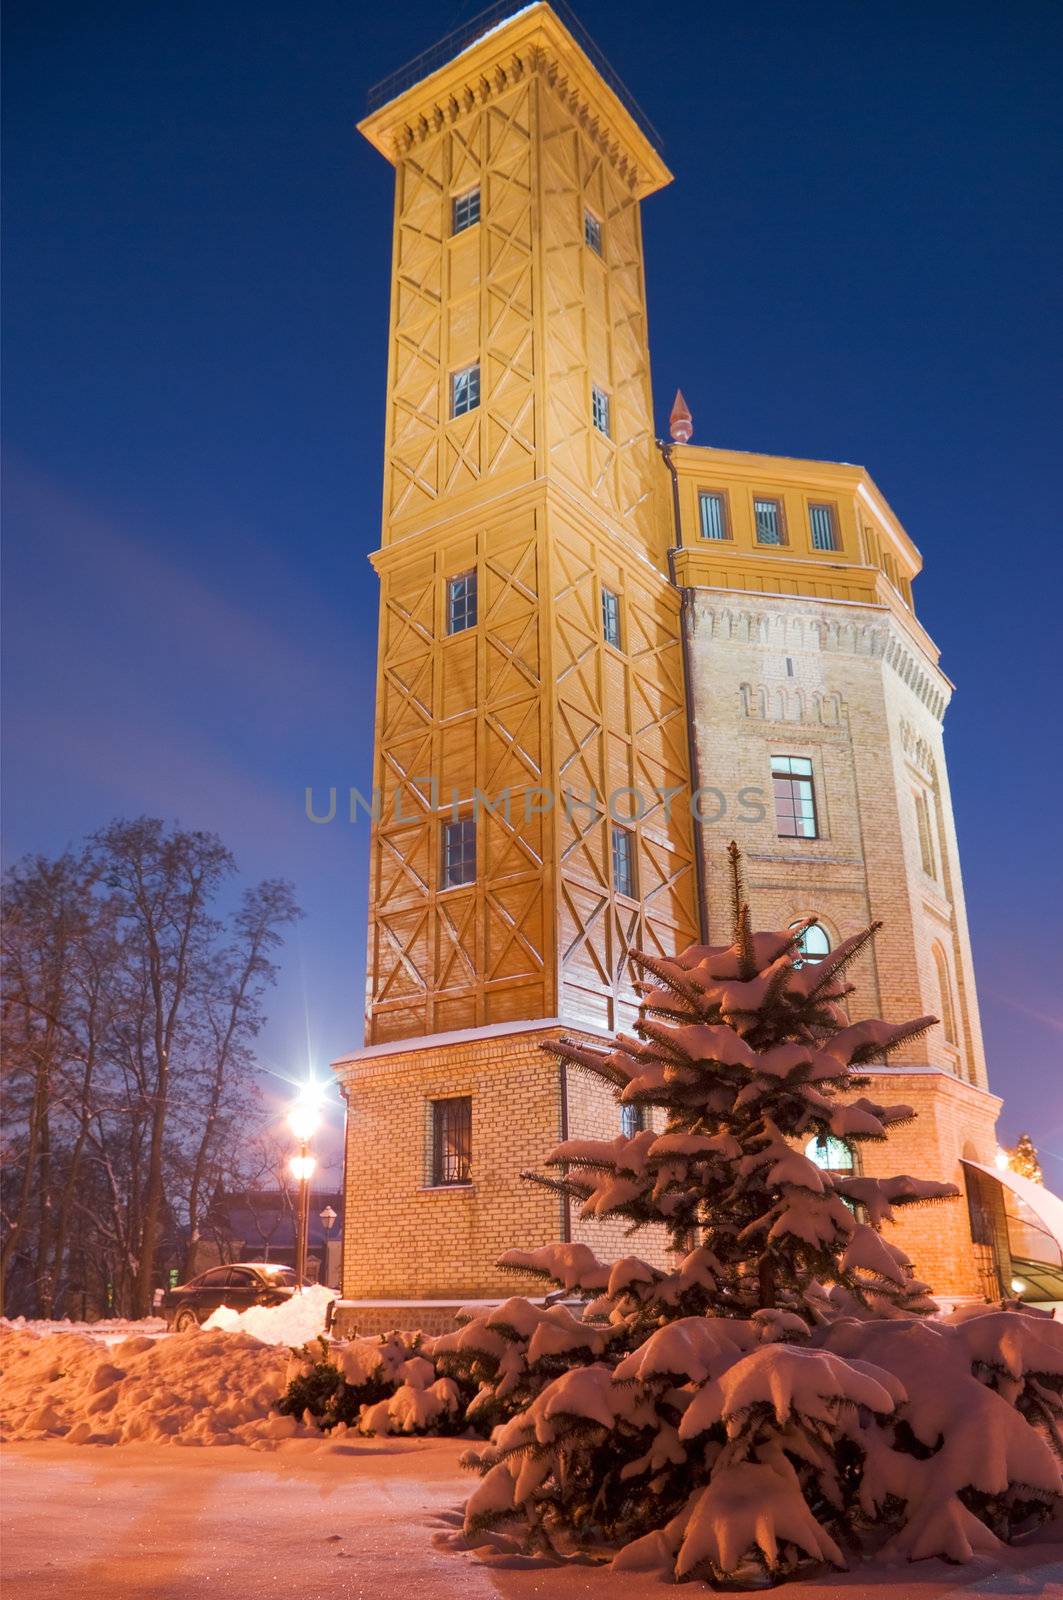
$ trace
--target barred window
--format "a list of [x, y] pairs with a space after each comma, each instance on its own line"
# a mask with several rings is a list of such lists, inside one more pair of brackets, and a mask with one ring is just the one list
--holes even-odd
[[785, 542], [783, 511], [781, 502], [773, 498], [755, 498], [754, 505], [757, 544], [779, 546]]
[[475, 627], [477, 622], [477, 573], [473, 570], [449, 579], [447, 585], [447, 633], [453, 634]]
[[442, 888], [447, 889], [474, 883], [476, 876], [476, 828], [475, 817], [470, 815], [444, 824], [442, 835]]
[[597, 254], [602, 255], [602, 225], [599, 219], [589, 210], [585, 210], [584, 217], [584, 235], [585, 241]]
[[618, 594], [603, 586], [602, 591], [602, 620], [603, 636], [606, 642], [618, 649], [621, 649], [620, 604]]
[[480, 402], [480, 368], [478, 363], [451, 374], [451, 417], [455, 418], [477, 408]]
[[636, 881], [634, 847], [634, 837], [630, 830], [614, 825], [612, 829], [612, 870], [614, 892], [632, 898], [636, 898]]
[[834, 509], [830, 504], [811, 504], [809, 508], [810, 531], [813, 548], [822, 551], [836, 551], [839, 547], [836, 529]]
[[780, 837], [818, 838], [818, 830], [811, 759], [788, 756], [772, 756], [771, 763], [777, 833]]
[[432, 1101], [432, 1185], [437, 1186], [469, 1183], [471, 1179], [471, 1126], [472, 1104], [471, 1097], [456, 1097]]
[[610, 412], [610, 399], [607, 393], [595, 385], [592, 389], [592, 418], [594, 426], [597, 430], [607, 437], [611, 437]]
[[452, 199], [452, 231], [455, 235], [478, 223], [480, 219], [480, 190], [478, 187]]
[[727, 524], [725, 500], [723, 493], [703, 491], [699, 496], [700, 534], [703, 539], [721, 541], [729, 538]]

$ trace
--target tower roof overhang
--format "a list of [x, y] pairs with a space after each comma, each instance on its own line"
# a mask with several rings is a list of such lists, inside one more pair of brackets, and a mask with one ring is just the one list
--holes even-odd
[[[534, 72], [539, 72], [578, 114], [587, 131], [624, 177], [634, 195], [640, 200], [669, 183], [672, 176], [648, 132], [650, 126], [639, 113], [606, 62], [597, 66], [546, 0], [538, 0], [491, 24], [491, 12], [483, 15], [484, 31], [462, 47], [456, 38], [456, 53], [435, 67], [436, 52], [428, 52], [381, 87], [386, 94], [391, 84], [408, 84], [369, 113], [357, 126], [370, 143], [393, 165], [416, 144], [476, 108], [485, 105]], [[407, 81], [423, 65], [424, 75]]]

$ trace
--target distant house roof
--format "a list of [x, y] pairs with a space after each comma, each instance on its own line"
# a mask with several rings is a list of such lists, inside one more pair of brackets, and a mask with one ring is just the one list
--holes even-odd
[[[248, 1253], [268, 1247], [271, 1251], [295, 1249], [296, 1197], [280, 1189], [250, 1189], [216, 1195], [210, 1206], [204, 1231], [220, 1235], [229, 1242], [241, 1244]], [[308, 1241], [311, 1247], [321, 1247], [327, 1238], [334, 1241], [342, 1236], [342, 1193], [338, 1191], [311, 1191], [309, 1200]], [[320, 1212], [330, 1206], [338, 1218], [327, 1236], [320, 1219]]]

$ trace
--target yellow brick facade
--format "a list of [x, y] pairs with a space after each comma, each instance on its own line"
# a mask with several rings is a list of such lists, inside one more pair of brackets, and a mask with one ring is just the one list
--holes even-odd
[[[853, 1016], [948, 1016], [882, 1084], [884, 1098], [918, 1101], [921, 1122], [865, 1157], [865, 1168], [960, 1180], [960, 1155], [991, 1156], [997, 1102], [988, 1092], [941, 728], [951, 689], [911, 603], [921, 557], [863, 468], [655, 443], [639, 205], [671, 178], [646, 134], [546, 5], [535, 4], [389, 100], [360, 126], [396, 170], [381, 547], [372, 558], [381, 587], [365, 1048], [335, 1064], [348, 1101], [344, 1293], [365, 1298], [477, 1297], [514, 1289], [493, 1265], [502, 1250], [572, 1237], [611, 1257], [634, 1250], [664, 1263], [663, 1238], [628, 1240], [621, 1225], [581, 1225], [553, 1194], [521, 1182], [563, 1134], [611, 1138], [621, 1129], [616, 1102], [582, 1075], [564, 1076], [538, 1046], [557, 1034], [631, 1027], [636, 1008], [628, 951], [673, 952], [700, 936], [729, 937], [724, 847], [733, 836], [742, 844], [755, 923], [776, 927], [816, 913], [833, 943], [875, 918], [886, 928], [854, 973]], [[984, 1280], [961, 1203], [906, 1218], [899, 1240], [942, 1292], [977, 1293]], [[781, 752], [813, 761], [820, 825], [816, 839], [779, 839], [772, 811], [770, 761]], [[471, 1180], [434, 1187], [429, 1139], [434, 1099], [472, 1100]], [[476, 812], [474, 880], [447, 888], [440, 842], [446, 821]], [[448, 581], [466, 573], [477, 578], [476, 625], [449, 631]], [[611, 855], [614, 826], [625, 818], [632, 836], [637, 894], [617, 892]], [[754, 500], [776, 500], [784, 539], [770, 549], [758, 543]], [[451, 416], [454, 375], [477, 369], [478, 404]], [[724, 538], [703, 537], [701, 494], [721, 497]], [[816, 548], [812, 508], [829, 505], [834, 549]], [[604, 637], [604, 595], [615, 595], [619, 642]], [[479, 196], [475, 224], [458, 227], [454, 202]]]

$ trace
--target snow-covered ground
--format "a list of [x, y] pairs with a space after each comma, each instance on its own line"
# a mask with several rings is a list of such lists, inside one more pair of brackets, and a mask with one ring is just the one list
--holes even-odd
[[69, 1333], [76, 1333], [108, 1345], [139, 1335], [155, 1338], [165, 1337], [168, 1331], [165, 1318], [153, 1317], [136, 1320], [124, 1319], [109, 1319], [92, 1322], [61, 1320], [29, 1320], [23, 1317], [11, 1319], [0, 1319], [0, 1329], [27, 1330], [40, 1336]]
[[[3, 1458], [4, 1600], [196, 1600], [216, 1593], [228, 1600], [272, 1600], [283, 1595], [310, 1600], [657, 1600], [675, 1588], [638, 1574], [614, 1574], [589, 1568], [495, 1567], [473, 1554], [441, 1549], [470, 1484], [458, 1465], [461, 1440], [373, 1439], [315, 1448], [289, 1443], [278, 1456], [239, 1446], [188, 1451], [138, 1444], [119, 1450], [84, 1450], [60, 1442], [10, 1445]], [[868, 1569], [774, 1590], [783, 1600], [959, 1600], [959, 1596], [1021, 1596], [1031, 1600], [1063, 1600], [1063, 1545], [1042, 1544], [1009, 1552], [1004, 1563], [981, 1560], [960, 1569], [935, 1560], [895, 1569]], [[694, 1584], [690, 1599], [713, 1592]]]

